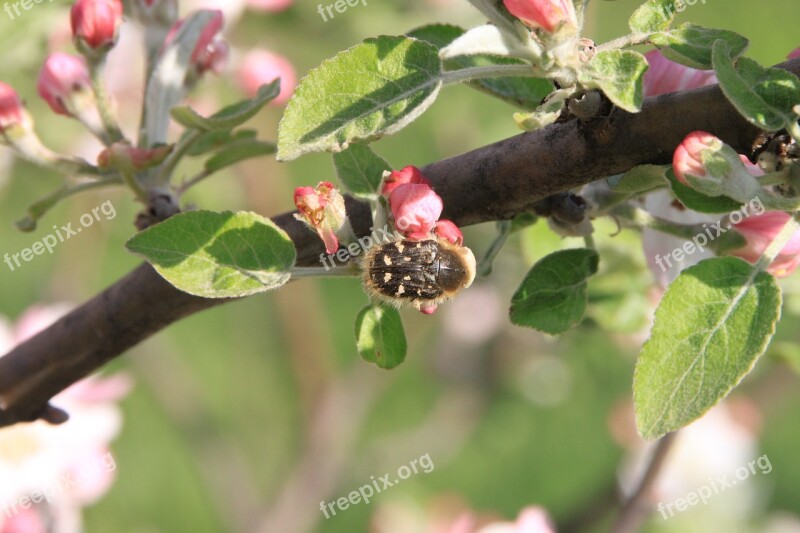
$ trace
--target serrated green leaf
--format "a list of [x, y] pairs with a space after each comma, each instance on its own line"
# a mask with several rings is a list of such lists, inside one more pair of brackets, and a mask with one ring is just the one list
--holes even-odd
[[737, 210], [741, 207], [741, 203], [733, 199], [726, 196], [708, 196], [678, 181], [674, 174], [673, 168], [669, 168], [666, 175], [670, 183], [671, 189], [676, 198], [687, 208], [698, 212], [711, 214], [728, 213]]
[[642, 33], [647, 34], [655, 32], [667, 30], [674, 19], [676, 11], [675, 6], [675, 0], [649, 0], [635, 10], [629, 20], [629, 27], [635, 33]]
[[640, 111], [643, 99], [643, 76], [648, 67], [647, 61], [642, 54], [629, 50], [610, 50], [598, 53], [586, 67], [579, 72], [579, 81], [586, 88], [595, 88], [601, 90], [616, 106], [633, 113]]
[[798, 117], [793, 108], [800, 103], [800, 79], [792, 73], [782, 69], [762, 67], [756, 62], [748, 58], [741, 58], [734, 64], [726, 44], [718, 40], [713, 47], [713, 64], [721, 88], [726, 97], [749, 122], [762, 129], [770, 131], [776, 131], [788, 126], [797, 121]]
[[295, 247], [287, 234], [268, 219], [254, 213], [232, 212], [191, 211], [176, 215], [135, 235], [125, 244], [129, 251], [146, 259], [162, 277], [182, 291], [201, 297], [213, 298], [240, 297], [277, 288], [289, 281], [296, 256]]
[[230, 130], [246, 122], [258, 113], [265, 105], [280, 93], [280, 79], [276, 79], [271, 83], [260, 87], [255, 97], [227, 106], [210, 117], [203, 117], [188, 105], [174, 107], [170, 112], [173, 119], [185, 127], [195, 129], [207, 131], [224, 130]]
[[205, 169], [207, 173], [212, 173], [245, 160], [252, 158], [275, 154], [276, 150], [276, 146], [272, 143], [265, 142], [254, 139], [244, 139], [227, 145], [222, 148], [212, 157], [205, 162]]
[[340, 53], [310, 72], [300, 83], [289, 103], [279, 127], [278, 159], [290, 160], [310, 152], [343, 150], [351, 142], [370, 141], [400, 130], [418, 117], [433, 103], [441, 87], [442, 64], [436, 48], [427, 42], [402, 36], [382, 36], [365, 42]]
[[780, 316], [781, 296], [774, 278], [767, 273], [756, 271], [752, 265], [737, 257], [707, 259], [685, 270], [668, 288], [656, 312], [653, 329], [637, 361], [634, 380], [634, 400], [638, 431], [644, 438], [653, 439], [683, 427], [701, 416], [722, 399], [748, 374], [774, 334], [776, 324]]
[[[469, 82], [468, 86], [500, 99], [512, 105], [529, 110], [535, 110], [546, 96], [552, 92], [554, 87], [551, 81], [542, 78], [524, 77], [499, 77], [482, 79]], [[428, 42], [441, 49], [445, 47], [458, 37], [464, 34], [464, 30], [457, 26], [441, 24], [434, 24], [421, 27], [411, 31], [406, 35]], [[481, 55], [462, 56], [443, 62], [448, 71], [481, 66], [515, 64], [526, 64], [522, 60], [504, 57]]]
[[599, 257], [595, 251], [590, 249], [569, 249], [556, 252], [545, 257], [536, 263], [530, 270], [512, 298], [510, 310], [511, 323], [521, 326], [530, 327], [554, 335], [564, 332], [578, 324], [583, 318], [587, 301], [587, 278], [597, 272]]
[[708, 70], [712, 69], [712, 48], [716, 40], [722, 40], [727, 44], [733, 58], [737, 58], [742, 55], [749, 45], [748, 39], [733, 31], [707, 28], [689, 23], [685, 23], [674, 29], [667, 32], [653, 34], [650, 39], [653, 44], [660, 48], [663, 55], [670, 60], [695, 69]]
[[407, 345], [402, 320], [397, 309], [378, 305], [364, 307], [359, 313], [355, 323], [355, 330], [358, 352], [364, 360], [374, 363], [381, 368], [388, 369], [396, 367], [406, 358]]
[[607, 179], [610, 188], [615, 192], [619, 193], [636, 194], [653, 190], [669, 184], [666, 173], [671, 167], [662, 165], [640, 165], [631, 169], [624, 174], [613, 176]]
[[334, 165], [338, 176], [347, 191], [356, 198], [367, 199], [374, 199], [379, 193], [379, 189], [384, 171], [391, 170], [391, 166], [386, 161], [365, 145], [351, 144], [348, 149], [333, 155]]

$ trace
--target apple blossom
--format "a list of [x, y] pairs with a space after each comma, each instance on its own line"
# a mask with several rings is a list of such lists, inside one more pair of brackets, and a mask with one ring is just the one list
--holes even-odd
[[510, 13], [521, 20], [528, 26], [535, 29], [540, 27], [551, 34], [562, 26], [577, 28], [577, 17], [572, 0], [504, 0], [504, 4]]
[[59, 52], [55, 52], [47, 57], [38, 77], [37, 88], [38, 93], [48, 104], [55, 113], [68, 116], [72, 116], [82, 105], [81, 101], [89, 93], [91, 83], [87, 66], [83, 58]]
[[[751, 263], [755, 264], [767, 248], [780, 232], [791, 216], [781, 211], [769, 211], [759, 214], [755, 214], [747, 217], [738, 223], [734, 223], [734, 229], [746, 239], [746, 243], [743, 247], [730, 251], [730, 255], [739, 257]], [[770, 273], [778, 277], [784, 277], [790, 275], [800, 264], [800, 231], [797, 231], [771, 264], [765, 269]]]
[[406, 184], [424, 184], [430, 186], [430, 182], [425, 177], [417, 167], [409, 165], [398, 171], [392, 171], [389, 175], [384, 178], [381, 193], [384, 197], [388, 198], [395, 189], [401, 185]]
[[409, 183], [398, 186], [389, 196], [389, 204], [398, 231], [410, 239], [415, 240], [423, 240], [430, 237], [430, 233], [433, 229], [443, 210], [443, 201], [428, 184], [415, 184]]
[[645, 96], [653, 96], [697, 88], [718, 83], [713, 70], [706, 71], [693, 69], [669, 60], [663, 56], [660, 50], [655, 49], [645, 54], [649, 67], [644, 75], [643, 90]]
[[119, 27], [122, 21], [123, 7], [120, 0], [77, 0], [71, 9], [71, 26], [74, 40], [79, 44], [79, 49], [106, 50], [114, 46], [117, 40]]
[[336, 232], [344, 227], [346, 220], [346, 211], [343, 197], [330, 182], [320, 182], [316, 188], [306, 186], [296, 188], [294, 195], [294, 202], [299, 212], [295, 217], [317, 232], [320, 238], [325, 244], [327, 253], [331, 254], [337, 251], [339, 242]]

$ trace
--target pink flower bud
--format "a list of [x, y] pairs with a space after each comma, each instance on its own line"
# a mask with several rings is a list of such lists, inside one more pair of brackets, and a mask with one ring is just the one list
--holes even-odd
[[37, 89], [38, 93], [49, 105], [55, 113], [72, 117], [72, 105], [77, 93], [82, 93], [90, 88], [90, 79], [86, 64], [82, 57], [74, 56], [59, 52], [49, 55], [39, 74]]
[[[790, 215], [780, 211], [769, 211], [759, 214], [755, 214], [745, 218], [740, 222], [734, 224], [734, 228], [745, 238], [746, 244], [742, 247], [732, 251], [728, 254], [744, 259], [749, 262], [755, 264], [769, 245], [775, 238], [789, 219]], [[785, 277], [792, 273], [800, 264], [800, 231], [797, 231], [776, 258], [767, 268], [768, 272], [778, 277]]]
[[430, 237], [430, 232], [434, 227], [443, 209], [442, 199], [426, 184], [409, 184], [399, 185], [390, 195], [389, 202], [397, 230], [410, 239], [415, 240], [423, 240]]
[[442, 219], [443, 220], [438, 220], [434, 229], [434, 233], [438, 236], [454, 244], [463, 245], [463, 235], [460, 229], [450, 220]]
[[30, 125], [30, 121], [23, 107], [18, 94], [12, 87], [0, 81], [0, 134], [2, 134], [6, 129], [15, 125], [21, 125], [26, 128]]
[[343, 197], [330, 182], [320, 182], [316, 188], [306, 186], [296, 188], [294, 195], [294, 202], [299, 212], [295, 217], [317, 232], [320, 238], [325, 243], [327, 254], [335, 253], [339, 246], [339, 242], [336, 234], [344, 225], [346, 221], [346, 211]]
[[71, 26], [74, 39], [92, 50], [102, 49], [106, 50], [114, 46], [117, 40], [119, 26], [122, 22], [123, 8], [121, 0], [77, 0], [71, 10]]
[[399, 171], [393, 171], [384, 179], [381, 193], [384, 197], [388, 198], [395, 189], [401, 185], [406, 184], [424, 184], [430, 186], [430, 182], [428, 181], [417, 167], [408, 165]]
[[248, 0], [247, 5], [250, 9], [268, 12], [274, 12], [283, 11], [293, 4], [294, 0]]
[[[219, 74], [223, 68], [228, 56], [229, 48], [227, 44], [219, 35], [224, 24], [224, 16], [221, 10], [207, 10], [214, 14], [203, 30], [191, 56], [191, 61], [200, 75], [208, 69]], [[185, 21], [176, 22], [169, 31], [165, 40], [165, 46], [170, 45]]]
[[713, 70], [706, 71], [693, 69], [668, 60], [657, 48], [645, 54], [649, 67], [644, 76], [644, 96], [653, 96], [697, 88], [718, 83]]
[[551, 34], [562, 26], [577, 28], [577, 18], [572, 0], [504, 0], [504, 4], [510, 13], [521, 20], [528, 26], [534, 29], [541, 28]]
[[793, 59], [800, 58], [800, 47], [799, 47], [794, 50], [788, 54], [787, 58], [789, 59]]
[[247, 54], [238, 71], [239, 83], [247, 95], [251, 97], [255, 96], [258, 90], [262, 85], [271, 83], [278, 78], [282, 81], [279, 95], [269, 103], [276, 105], [281, 105], [286, 103], [292, 95], [297, 85], [297, 76], [291, 63], [284, 56], [265, 50], [253, 50]]
[[673, 156], [673, 168], [676, 178], [685, 185], [689, 185], [685, 175], [689, 174], [698, 178], [704, 178], [707, 174], [703, 161], [702, 151], [717, 149], [723, 144], [718, 138], [711, 134], [703, 131], [696, 131], [689, 134], [676, 149]]

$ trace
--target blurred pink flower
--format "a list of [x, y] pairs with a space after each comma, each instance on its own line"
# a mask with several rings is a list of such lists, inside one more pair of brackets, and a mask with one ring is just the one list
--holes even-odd
[[17, 92], [10, 86], [0, 81], [0, 134], [13, 125], [24, 125], [29, 122], [21, 101]]
[[800, 58], [800, 47], [799, 47], [794, 50], [788, 54], [787, 58], [789, 59], [793, 59]]
[[572, 0], [504, 0], [504, 4], [510, 13], [521, 20], [528, 26], [532, 28], [541, 28], [552, 33], [562, 25], [567, 26], [577, 27], [577, 18]]
[[49, 105], [55, 113], [68, 116], [72, 115], [69, 108], [77, 93], [82, 93], [90, 88], [90, 78], [84, 58], [59, 52], [55, 52], [49, 55], [40, 71], [37, 86], [38, 93]]
[[392, 192], [398, 187], [405, 184], [424, 184], [430, 186], [430, 183], [416, 166], [409, 165], [398, 171], [396, 170], [391, 171], [389, 175], [384, 178], [381, 194], [388, 199]]
[[535, 506], [530, 506], [521, 510], [515, 523], [501, 523], [491, 524], [480, 529], [477, 533], [555, 533], [555, 529], [548, 514], [543, 508]]
[[295, 0], [248, 0], [247, 5], [250, 9], [269, 12], [276, 12], [285, 10], [293, 4]]
[[279, 77], [281, 81], [280, 94], [269, 104], [276, 105], [283, 105], [290, 99], [297, 85], [297, 78], [294, 68], [288, 59], [278, 54], [265, 50], [252, 50], [245, 57], [238, 70], [238, 77], [240, 85], [248, 96], [254, 97], [261, 85], [269, 84]]
[[92, 50], [103, 48], [107, 49], [113, 46], [117, 40], [118, 28], [122, 22], [123, 8], [121, 0], [76, 0], [71, 9], [71, 25], [73, 37]]
[[442, 199], [426, 184], [409, 184], [400, 185], [392, 192], [389, 198], [389, 204], [395, 221], [396, 229], [411, 240], [422, 240], [430, 237], [431, 232], [440, 216], [443, 209]]
[[[106, 493], [115, 478], [116, 463], [107, 446], [119, 433], [121, 426], [121, 413], [116, 403], [130, 391], [131, 383], [127, 376], [118, 374], [109, 378], [90, 377], [68, 388], [53, 399], [53, 404], [65, 409], [70, 415], [70, 420], [63, 425], [53, 426], [41, 421], [3, 429], [0, 439], [0, 505], [4, 506], [0, 518], [0, 533], [51, 531], [81, 531], [81, 508], [96, 501]], [[17, 344], [24, 341], [47, 327], [67, 311], [66, 305], [32, 307], [21, 316], [15, 328], [0, 316], [0, 354], [5, 354]], [[34, 505], [25, 510], [21, 504], [29, 505], [34, 500]]]
[[[755, 263], [791, 217], [782, 211], [770, 211], [749, 216], [733, 226], [747, 241], [745, 246], [729, 252], [729, 254], [746, 260], [751, 263]], [[784, 277], [790, 275], [800, 264], [800, 229], [794, 235], [772, 263], [767, 268], [768, 272], [778, 277]]]
[[664, 57], [658, 49], [646, 53], [645, 57], [650, 65], [644, 76], [644, 96], [654, 96], [701, 87], [718, 83], [713, 70], [705, 71], [693, 69], [671, 61]]

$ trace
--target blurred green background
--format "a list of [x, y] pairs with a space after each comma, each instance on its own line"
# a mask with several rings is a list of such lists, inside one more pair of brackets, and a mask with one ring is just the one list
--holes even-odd
[[[133, 374], [137, 388], [123, 403], [125, 427], [113, 447], [119, 478], [106, 498], [86, 512], [86, 531], [176, 532], [181, 531], [414, 531], [436, 509], [471, 509], [511, 521], [525, 505], [544, 505], [565, 531], [605, 531], [613, 512], [619, 465], [626, 452], [610, 431], [613, 410], [629, 403], [633, 365], [646, 323], [651, 279], [645, 267], [638, 235], [626, 232], [613, 238], [614, 224], [598, 226], [604, 273], [592, 286], [590, 320], [557, 340], [508, 325], [505, 311], [518, 282], [536, 259], [565, 244], [540, 224], [511, 238], [491, 275], [431, 317], [404, 310], [409, 349], [407, 360], [390, 373], [358, 360], [352, 322], [367, 300], [356, 280], [300, 280], [275, 292], [222, 306], [186, 319], [130, 351], [107, 369]], [[52, 210], [33, 234], [22, 234], [12, 228], [26, 206], [58, 185], [60, 177], [17, 161], [0, 174], [0, 253], [20, 251], [45, 235], [53, 224], [65, 224], [110, 198], [119, 214], [11, 273], [0, 266], [0, 313], [13, 319], [34, 302], [83, 302], [140, 263], [123, 249], [138, 207], [123, 190], [107, 190], [76, 197]], [[248, 12], [226, 34], [236, 48], [264, 47], [289, 57], [301, 76], [327, 58], [369, 36], [400, 33], [432, 21], [476, 26], [482, 19], [465, 1], [371, 0], [324, 23], [316, 10], [317, 2], [299, 0], [287, 11], [272, 15]], [[739, 526], [741, 531], [761, 531], [774, 512], [800, 515], [800, 448], [798, 380], [781, 359], [767, 356], [734, 396], [746, 396], [762, 415], [758, 452], [769, 454], [774, 470], [759, 482], [758, 509]], [[432, 109], [409, 128], [372, 146], [396, 168], [443, 159], [518, 133], [509, 106], [464, 87], [447, 88]], [[69, 120], [52, 114], [35, 92], [35, 78], [48, 45], [68, 15], [67, 1], [40, 4], [12, 22], [0, 12], [0, 77], [23, 94], [43, 139], [55, 150], [74, 152], [81, 129]], [[267, 157], [243, 164], [193, 189], [187, 199], [205, 209], [251, 210], [269, 216], [292, 208], [292, 188], [334, 178], [330, 155], [312, 155], [282, 165]], [[737, 31], [752, 39], [748, 55], [765, 64], [779, 63], [800, 41], [793, 27], [800, 18], [798, 0], [775, 0], [758, 4], [743, 0], [710, 0], [688, 7], [677, 19]], [[427, 453], [436, 467], [431, 473], [414, 475], [366, 504], [358, 504], [326, 521], [319, 509], [320, 500], [333, 500]], [[600, 42], [622, 34], [636, 1], [592, 1], [587, 35]], [[192, 96], [211, 95], [220, 105], [242, 97], [230, 76], [209, 79]], [[790, 295], [780, 328], [781, 355], [794, 356], [798, 307]], [[646, 529], [654, 531], [713, 531], [692, 518], [695, 509], [670, 522], [654, 517]], [[269, 107], [251, 123], [265, 139], [275, 139], [282, 108]], [[466, 242], [480, 257], [494, 237], [494, 225], [466, 228]], [[179, 168], [180, 176], [192, 175], [192, 163]]]

